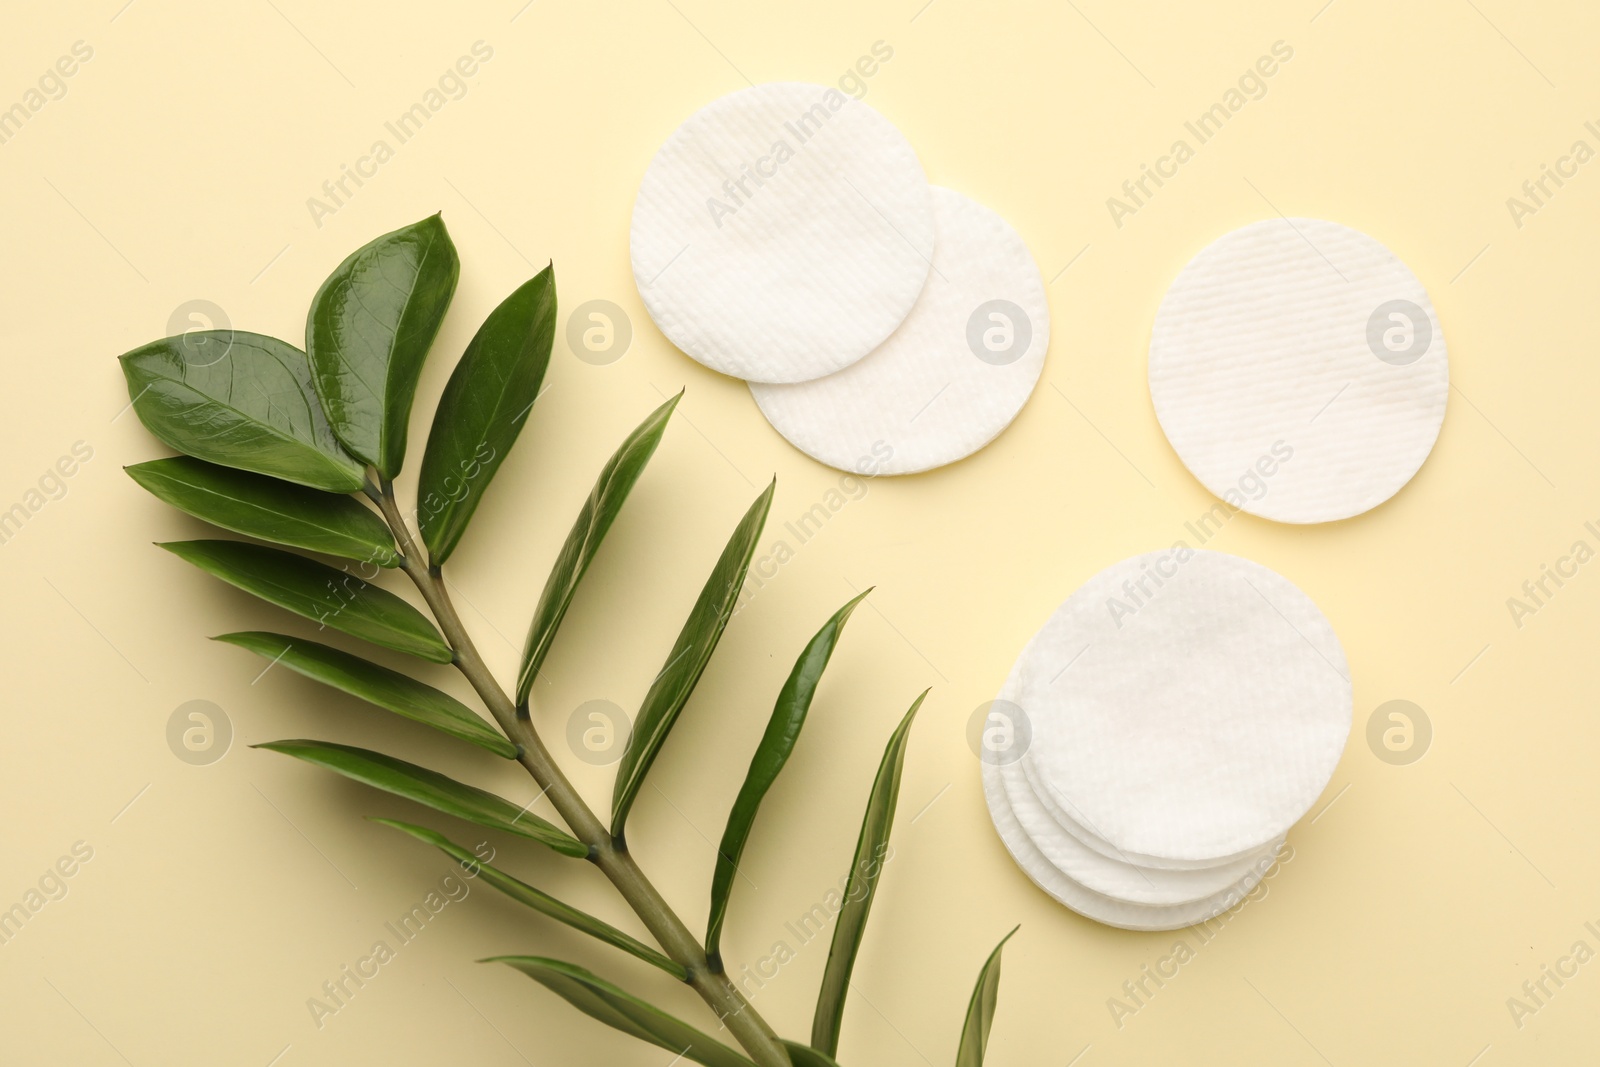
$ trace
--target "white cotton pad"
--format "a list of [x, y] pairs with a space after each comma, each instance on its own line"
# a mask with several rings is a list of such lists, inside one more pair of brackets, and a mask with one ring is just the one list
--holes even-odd
[[1235, 508], [1284, 523], [1316, 523], [1357, 516], [1390, 498], [1416, 473], [1434, 445], [1443, 420], [1448, 395], [1448, 361], [1443, 333], [1425, 289], [1409, 269], [1378, 241], [1348, 227], [1318, 219], [1277, 219], [1255, 223], [1228, 234], [1202, 250], [1180, 273], [1160, 305], [1152, 332], [1148, 379], [1158, 422], [1183, 463], [1205, 487]]
[[1033, 844], [1051, 864], [1085, 888], [1116, 900], [1145, 905], [1178, 905], [1203, 900], [1225, 892], [1245, 878], [1260, 860], [1269, 864], [1283, 841], [1282, 837], [1247, 857], [1210, 868], [1186, 870], [1167, 870], [1145, 867], [1120, 859], [1110, 858], [1086, 846], [1079, 838], [1062, 826], [1035, 794], [1020, 766], [1015, 762], [999, 766], [1002, 785], [1020, 827]]
[[929, 187], [915, 152], [897, 129], [872, 108], [834, 88], [802, 83], [756, 85], [721, 98], [692, 115], [660, 148], [644, 176], [634, 209], [630, 241], [633, 273], [644, 304], [661, 331], [684, 352], [712, 369], [753, 382], [800, 382], [828, 375], [867, 355], [897, 328], [914, 305], [929, 273], [935, 243]]
[[1205, 899], [1177, 905], [1147, 906], [1116, 899], [1090, 890], [1053, 866], [1021, 828], [999, 777], [1000, 767], [985, 763], [983, 770], [984, 790], [991, 816], [1001, 840], [1013, 858], [1032, 881], [1054, 899], [1088, 918], [1111, 926], [1138, 931], [1156, 931], [1178, 929], [1202, 922], [1226, 911], [1240, 902], [1259, 882], [1271, 865], [1251, 869], [1245, 878], [1228, 889]]
[[1181, 545], [1125, 560], [1097, 574], [1067, 599], [1035, 637], [1019, 663], [1016, 701], [1032, 726], [1027, 771], [1037, 796], [1054, 798], [1061, 811], [1109, 845], [1113, 857], [1147, 867], [1198, 868], [1247, 857], [1283, 835], [1321, 795], [1341, 755], [1351, 724], [1352, 695], [1345, 655], [1330, 625], [1312, 601], [1287, 580], [1258, 563]]
[[933, 186], [933, 213], [936, 236], [932, 270], [911, 314], [884, 343], [860, 361], [823, 379], [790, 385], [751, 384], [751, 391], [763, 415], [790, 443], [817, 460], [842, 470], [857, 471], [863, 457], [890, 457], [874, 463], [873, 474], [909, 474], [954, 462], [982, 448], [1006, 428], [1025, 404], [1041, 374], [1049, 337], [1049, 312], [1043, 280], [1024, 241], [999, 215], [954, 191]]

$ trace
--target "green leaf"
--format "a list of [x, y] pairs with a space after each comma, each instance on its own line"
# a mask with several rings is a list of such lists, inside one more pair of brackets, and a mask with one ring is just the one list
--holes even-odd
[[729, 816], [718, 852], [711, 892], [711, 907], [706, 938], [706, 951], [711, 960], [719, 959], [720, 937], [738, 865], [762, 801], [783, 768], [798, 739], [818, 685], [848, 618], [870, 589], [840, 608], [807, 644], [780, 691], [775, 707]]
[[914, 702], [889, 740], [872, 788], [844, 894], [844, 904], [838, 916], [814, 1016], [811, 1046], [836, 1056], [845, 998], [881, 872], [895, 812], [909, 731], [916, 714], [926, 696], [926, 689]]
[[550, 357], [555, 332], [557, 300], [552, 266], [546, 268], [510, 295], [485, 320], [452, 373], [435, 414], [419, 475], [418, 516], [420, 532], [434, 566], [444, 563], [461, 538], [488, 485], [513, 446], [538, 395]]
[[225, 331], [199, 331], [153, 342], [120, 356], [133, 408], [144, 425], [159, 440], [178, 451], [216, 464], [252, 471], [319, 489], [344, 493], [361, 490], [366, 480], [362, 466], [342, 450], [318, 404], [305, 354], [283, 341], [254, 333]]
[[660, 442], [670, 416], [683, 395], [682, 391], [659, 407], [635, 429], [606, 464], [572, 528], [542, 592], [525, 643], [516, 696], [519, 705], [524, 704], [580, 582], [627, 497]]
[[288, 610], [355, 637], [434, 662], [447, 663], [453, 660], [452, 651], [431, 623], [419, 611], [395, 595], [342, 571], [288, 552], [244, 542], [225, 540], [197, 540], [159, 544], [164, 548], [226, 582]]
[[732, 614], [773, 498], [775, 479], [747, 511], [730, 538], [700, 594], [665, 663], [645, 697], [619, 767], [614, 790], [611, 831], [614, 837], [622, 837], [626, 819], [645, 777], [704, 670]]
[[784, 1039], [780, 1039], [789, 1055], [793, 1067], [839, 1067], [838, 1063], [831, 1057], [802, 1043]]
[[752, 1061], [700, 1031], [573, 964], [539, 957], [505, 956], [480, 961], [504, 963], [522, 972], [548, 988], [588, 1015], [638, 1039], [657, 1045], [678, 1056], [709, 1067], [753, 1067]]
[[996, 1006], [1001, 970], [1001, 954], [1006, 942], [1017, 932], [1015, 926], [995, 948], [983, 967], [969, 1003], [958, 1052], [956, 1067], [982, 1067]]
[[306, 342], [315, 389], [334, 434], [348, 451], [391, 479], [401, 470], [406, 448], [409, 415], [422, 365], [441, 324], [459, 276], [459, 257], [438, 214], [385, 235], [354, 251], [322, 284], [312, 301], [306, 325]]
[[332, 494], [182, 456], [136, 464], [125, 468], [126, 473], [156, 497], [186, 513], [224, 529], [280, 544], [393, 568], [400, 562], [389, 529], [380, 517], [350, 496]]
[[436, 847], [514, 900], [656, 966], [680, 981], [687, 981], [688, 973], [686, 969], [663, 954], [604, 921], [572, 907], [482, 861], [473, 853], [432, 830], [396, 820], [369, 817], [374, 822], [399, 830]]
[[471, 823], [533, 839], [564, 855], [587, 858], [589, 849], [583, 843], [541, 818], [500, 797], [428, 769], [366, 749], [313, 740], [292, 739], [251, 746], [289, 755], [325, 768], [378, 789], [386, 791]]
[[213, 638], [248, 650], [314, 680], [452, 736], [480, 746], [500, 756], [513, 760], [519, 754], [515, 745], [458, 699], [408, 676], [322, 644], [267, 632], [238, 632]]

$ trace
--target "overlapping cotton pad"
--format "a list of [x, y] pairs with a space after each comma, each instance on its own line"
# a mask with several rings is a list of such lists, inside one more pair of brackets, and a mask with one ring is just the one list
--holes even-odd
[[1001, 695], [1027, 722], [1028, 747], [1017, 758], [984, 762], [985, 793], [1001, 839], [1033, 880], [1058, 900], [1097, 921], [1137, 929], [1168, 929], [1203, 920], [1237, 903], [1271, 867], [1287, 833], [1323, 791], [1342, 753], [1351, 722], [1351, 689], [1344, 653], [1325, 617], [1301, 591], [1271, 570], [1241, 558], [1179, 546], [1125, 560], [1093, 577], [1067, 599], [1022, 651]]
[[753, 382], [799, 382], [819, 378], [852, 364], [882, 343], [909, 314], [928, 276], [935, 243], [929, 187], [913, 149], [896, 128], [869, 106], [835, 89], [801, 82], [757, 85], [720, 98], [691, 116], [660, 148], [643, 179], [633, 213], [630, 242], [633, 272], [644, 304], [663, 333], [684, 352], [712, 369]]
[[825, 464], [852, 472], [862, 456], [890, 456], [874, 468], [877, 474], [913, 473], [951, 463], [980, 449], [1006, 428], [1025, 404], [1039, 379], [1049, 340], [1049, 313], [1043, 281], [1025, 242], [999, 215], [953, 190], [933, 186], [933, 212], [936, 238], [932, 270], [910, 315], [884, 343], [860, 361], [827, 377], [792, 385], [751, 384], [751, 391], [763, 415], [790, 443]]
[[1356, 516], [1391, 498], [1417, 472], [1439, 435], [1448, 395], [1448, 358], [1443, 333], [1427, 293], [1413, 273], [1382, 244], [1358, 231], [1325, 220], [1279, 218], [1253, 224], [1227, 234], [1200, 252], [1178, 275], [1159, 308], [1150, 345], [1149, 383], [1158, 421], [1183, 463], [1210, 491], [1237, 508], [1287, 524], [1324, 522]]

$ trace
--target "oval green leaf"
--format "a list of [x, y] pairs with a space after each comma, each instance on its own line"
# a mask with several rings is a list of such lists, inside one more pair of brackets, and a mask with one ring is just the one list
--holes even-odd
[[1015, 926], [994, 949], [981, 971], [969, 1003], [958, 1052], [956, 1067], [982, 1067], [996, 1006], [1001, 972], [1001, 953], [1006, 943], [1017, 931]]
[[710, 1067], [754, 1067], [752, 1061], [700, 1031], [573, 964], [539, 957], [505, 956], [480, 961], [504, 963], [524, 973], [557, 994], [588, 1015], [638, 1039], [657, 1045], [682, 1058]]
[[136, 464], [125, 468], [127, 474], [156, 497], [190, 515], [227, 530], [279, 544], [387, 567], [400, 563], [390, 531], [381, 518], [353, 497], [328, 493], [182, 456]]
[[708, 578], [665, 663], [645, 697], [620, 764], [614, 787], [611, 834], [621, 838], [629, 811], [650, 768], [702, 674], [732, 615], [775, 491], [775, 478], [744, 514]]
[[251, 746], [285, 754], [325, 768], [352, 779], [475, 824], [535, 840], [566, 856], [588, 857], [588, 847], [549, 822], [492, 793], [470, 786], [428, 769], [366, 749], [313, 740], [294, 739]]
[[449, 735], [484, 748], [504, 758], [513, 759], [519, 754], [515, 745], [462, 702], [444, 692], [395, 671], [322, 644], [268, 632], [241, 632], [217, 636], [216, 640], [242, 647], [300, 674], [412, 720], [429, 725]]
[[838, 1062], [831, 1057], [819, 1051], [801, 1043], [785, 1039], [781, 1041], [789, 1055], [793, 1067], [839, 1067]]
[[838, 610], [807, 644], [780, 691], [772, 715], [731, 810], [718, 851], [711, 892], [711, 906], [705, 942], [707, 955], [714, 963], [720, 961], [720, 937], [737, 869], [762, 800], [780, 773], [795, 746], [822, 675], [853, 610], [869, 592], [869, 588]]
[[451, 649], [427, 618], [401, 598], [348, 573], [291, 553], [239, 541], [196, 540], [162, 543], [162, 547], [228, 583], [323, 625], [388, 648], [442, 664], [453, 661]]
[[836, 1056], [846, 994], [881, 872], [894, 818], [908, 737], [915, 716], [927, 694], [926, 690], [918, 696], [890, 738], [872, 788], [846, 886], [843, 905], [835, 922], [835, 929], [815, 1011], [810, 1046]]
[[436, 847], [512, 899], [556, 920], [631, 954], [682, 981], [688, 978], [688, 970], [660, 952], [602, 920], [576, 909], [496, 868], [483, 862], [473, 853], [432, 830], [396, 820], [370, 817], [372, 821], [398, 830]]
[[144, 425], [158, 439], [179, 452], [220, 465], [246, 470], [333, 492], [347, 493], [361, 490], [366, 480], [362, 466], [342, 449], [318, 404], [306, 355], [284, 341], [258, 334], [227, 330], [196, 332], [153, 342], [120, 356], [133, 408]]
[[314, 387], [334, 434], [348, 451], [391, 479], [399, 472], [405, 456], [409, 415], [423, 363], [441, 324], [459, 277], [459, 258], [439, 214], [381, 236], [353, 253], [324, 281], [313, 300], [307, 319], [306, 342]]
[[459, 542], [488, 485], [513, 446], [538, 395], [549, 362], [556, 326], [557, 300], [552, 266], [546, 268], [506, 298], [485, 320], [452, 373], [437, 408], [420, 469], [418, 493], [418, 525], [434, 566], [443, 564]]
[[682, 391], [659, 407], [634, 430], [605, 465], [566, 540], [544, 588], [533, 617], [524, 648], [516, 695], [518, 705], [525, 705], [533, 683], [549, 651], [578, 586], [627, 497], [660, 442], [670, 416], [683, 395]]

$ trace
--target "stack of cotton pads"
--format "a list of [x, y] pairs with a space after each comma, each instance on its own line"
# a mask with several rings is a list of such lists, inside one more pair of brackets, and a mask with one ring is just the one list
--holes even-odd
[[983, 447], [1013, 420], [1038, 382], [1048, 344], [1049, 318], [1043, 282], [1024, 242], [999, 216], [955, 192], [929, 185], [915, 153], [897, 129], [872, 108], [836, 89], [801, 83], [757, 85], [721, 98], [690, 117], [660, 148], [641, 183], [630, 230], [632, 268], [644, 304], [661, 331], [680, 349], [707, 367], [748, 381], [759, 408], [779, 433], [804, 452], [836, 468], [877, 474], [913, 473], [953, 462]]
[[984, 791], [996, 827], [1009, 852], [1033, 881], [1061, 903], [1098, 922], [1135, 930], [1175, 929], [1203, 921], [1237, 904], [1269, 870], [1286, 834], [1323, 792], [1342, 753], [1351, 723], [1352, 693], [1344, 652], [1328, 621], [1304, 593], [1272, 570], [1236, 557], [1181, 545], [1123, 561], [1098, 574], [1065, 601], [1024, 650], [989, 713], [982, 747]]

